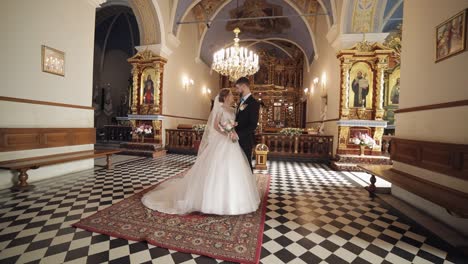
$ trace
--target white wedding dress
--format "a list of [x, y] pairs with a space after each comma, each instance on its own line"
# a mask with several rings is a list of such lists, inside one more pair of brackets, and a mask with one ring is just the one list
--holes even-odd
[[177, 178], [164, 182], [142, 197], [142, 202], [147, 208], [169, 214], [185, 214], [193, 212], [201, 212], [206, 214], [229, 215], [236, 215], [249, 213], [257, 210], [260, 202], [260, 198], [257, 188], [255, 175], [253, 175], [245, 155], [237, 142], [233, 142], [226, 134], [219, 132], [217, 128], [219, 121], [234, 120], [235, 116], [234, 110], [223, 106], [216, 97], [213, 109], [207, 124], [196, 161], [192, 168], [188, 170], [184, 178]]

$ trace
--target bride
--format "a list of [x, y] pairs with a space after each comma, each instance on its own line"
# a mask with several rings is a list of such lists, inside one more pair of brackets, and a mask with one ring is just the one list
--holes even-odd
[[220, 124], [235, 121], [235, 112], [231, 106], [234, 101], [231, 91], [227, 88], [221, 90], [219, 94], [215, 99], [213, 109], [209, 117], [196, 160], [192, 168], [188, 170], [183, 178], [177, 178], [164, 182], [142, 197], [142, 202], [147, 208], [169, 214], [185, 214], [193, 212], [201, 212], [206, 214], [229, 215], [236, 215], [249, 213], [257, 210], [260, 200], [255, 177], [252, 173], [246, 157], [237, 141], [237, 134], [224, 132]]

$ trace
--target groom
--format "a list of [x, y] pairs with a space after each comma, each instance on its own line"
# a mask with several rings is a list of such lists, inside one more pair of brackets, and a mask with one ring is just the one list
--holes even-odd
[[240, 102], [238, 105], [236, 113], [236, 121], [238, 124], [236, 127], [236, 132], [239, 138], [239, 143], [242, 149], [246, 155], [251, 169], [253, 172], [252, 162], [251, 164], [252, 156], [252, 150], [255, 143], [255, 130], [257, 127], [259, 117], [259, 113], [260, 105], [253, 97], [250, 90], [248, 78], [242, 77], [237, 80], [235, 85], [238, 92], [240, 96]]

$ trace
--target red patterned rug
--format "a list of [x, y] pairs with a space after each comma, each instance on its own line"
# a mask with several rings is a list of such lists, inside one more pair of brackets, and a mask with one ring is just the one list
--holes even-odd
[[[249, 214], [234, 216], [207, 215], [198, 213], [186, 215], [169, 215], [147, 209], [140, 201], [143, 194], [153, 189], [156, 185], [121, 201], [80, 221], [72, 226], [95, 232], [134, 241], [145, 241], [156, 246], [162, 247], [182, 252], [203, 255], [222, 260], [244, 263], [258, 263], [260, 258], [266, 209], [270, 180], [270, 175], [256, 174], [259, 191], [262, 197], [261, 203], [257, 211]], [[182, 173], [173, 177], [181, 177], [185, 173]]]

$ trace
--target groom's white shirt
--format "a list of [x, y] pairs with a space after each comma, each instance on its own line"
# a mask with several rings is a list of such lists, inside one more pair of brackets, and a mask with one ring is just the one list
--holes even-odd
[[243, 98], [242, 105], [251, 95], [251, 93], [250, 93], [245, 96]]

